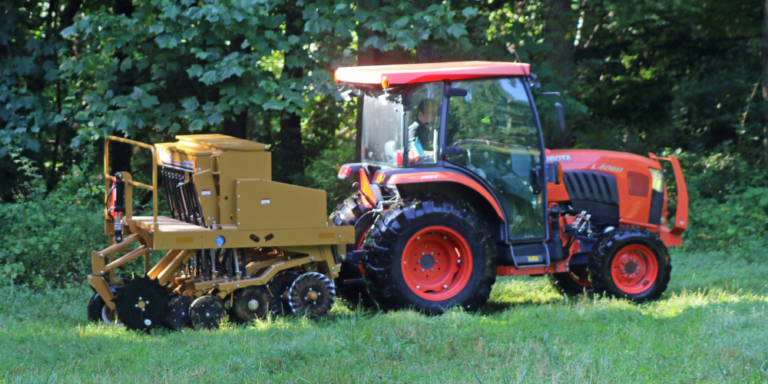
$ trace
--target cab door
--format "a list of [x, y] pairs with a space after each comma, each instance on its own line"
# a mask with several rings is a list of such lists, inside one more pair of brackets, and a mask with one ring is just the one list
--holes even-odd
[[[445, 129], [446, 133], [445, 145], [459, 148], [462, 154], [446, 155], [445, 159], [474, 173], [487, 182], [503, 206], [507, 222], [508, 242], [546, 240], [545, 224], [546, 212], [545, 196], [542, 191], [546, 186], [543, 181], [537, 180], [535, 169], [543, 168], [541, 163], [543, 148], [537, 122], [525, 85], [520, 78], [497, 78], [454, 82], [451, 87], [465, 90], [467, 95], [452, 97], [448, 100], [448, 109]], [[455, 149], [443, 153], [459, 153]]]

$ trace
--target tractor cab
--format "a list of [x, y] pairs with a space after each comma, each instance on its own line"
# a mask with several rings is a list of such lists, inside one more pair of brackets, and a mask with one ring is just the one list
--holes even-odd
[[[363, 170], [363, 175], [369, 176], [374, 188], [378, 185], [384, 192], [381, 196], [398, 192], [401, 196], [428, 192], [435, 182], [453, 183], [454, 193], [482, 198], [497, 212], [497, 219], [506, 223], [498, 238], [505, 241], [543, 241], [548, 238], [545, 230], [546, 216], [546, 186], [543, 178], [544, 150], [539, 123], [530, 92], [530, 73], [526, 64], [482, 62], [401, 65], [393, 66], [339, 68], [335, 78], [346, 91], [353, 91], [363, 100], [361, 150], [362, 163], [346, 165], [348, 169]], [[470, 179], [471, 183], [455, 183], [458, 178]], [[368, 200], [380, 200], [375, 192]]]

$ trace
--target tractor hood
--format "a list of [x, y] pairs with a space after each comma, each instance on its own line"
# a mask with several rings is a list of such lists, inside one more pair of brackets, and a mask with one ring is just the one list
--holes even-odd
[[559, 162], [564, 170], [583, 169], [606, 170], [611, 171], [611, 167], [627, 169], [625, 168], [645, 167], [657, 169], [662, 169], [658, 161], [642, 156], [630, 153], [602, 150], [566, 149], [560, 150], [546, 150], [545, 152], [548, 163]]

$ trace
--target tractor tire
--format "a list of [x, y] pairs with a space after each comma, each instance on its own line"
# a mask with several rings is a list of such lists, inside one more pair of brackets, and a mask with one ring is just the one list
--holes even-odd
[[[109, 308], [98, 293], [94, 293], [89, 301], [87, 308], [87, 313], [89, 321], [95, 323], [101, 322], [112, 325], [116, 321], [117, 317], [115, 312], [109, 309]], [[110, 285], [110, 289], [114, 295], [116, 292], [116, 285]]]
[[672, 267], [669, 254], [666, 247], [657, 234], [637, 227], [621, 227], [605, 235], [593, 249], [589, 262], [590, 272], [594, 293], [620, 298], [625, 298], [638, 303], [658, 299], [666, 289], [669, 282]]
[[422, 199], [413, 199], [394, 205], [376, 220], [364, 243], [366, 258], [364, 265], [366, 285], [374, 300], [384, 309], [393, 310], [411, 307], [429, 314], [440, 314], [457, 305], [468, 311], [476, 311], [487, 301], [496, 278], [496, 268], [497, 252], [491, 233], [486, 222], [475, 212], [462, 202], [442, 196], [428, 196]]
[[[351, 225], [355, 227], [355, 243], [346, 245], [346, 253], [357, 250], [362, 248], [363, 241], [374, 221], [374, 216], [370, 214], [364, 215], [367, 211], [364, 205], [359, 190], [339, 204], [330, 217], [335, 226]], [[334, 281], [337, 291], [337, 295], [351, 310], [360, 305], [366, 308], [376, 307], [363, 282], [362, 272], [359, 266], [343, 261], [338, 276]], [[353, 282], [361, 282], [356, 284]]]
[[577, 267], [568, 272], [562, 273], [547, 274], [550, 283], [556, 291], [565, 296], [574, 296], [586, 293], [587, 294], [592, 293], [592, 284], [589, 278], [589, 269], [586, 267]]

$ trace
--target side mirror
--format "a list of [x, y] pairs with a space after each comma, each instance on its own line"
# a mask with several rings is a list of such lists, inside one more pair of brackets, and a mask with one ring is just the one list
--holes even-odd
[[461, 148], [453, 146], [445, 146], [443, 151], [443, 155], [456, 156], [462, 155], [464, 151]]
[[561, 132], [562, 133], [566, 132], [565, 131], [565, 123], [564, 112], [564, 108], [561, 103], [558, 102], [554, 104], [557, 112], [557, 116]]
[[456, 88], [449, 88], [446, 94], [449, 97], [454, 97], [456, 96], [461, 97], [465, 97], [468, 93], [466, 89]]
[[354, 90], [351, 89], [346, 91], [340, 93], [340, 94], [342, 98], [345, 102], [350, 102], [352, 101], [352, 97], [351, 94], [352, 94]]

